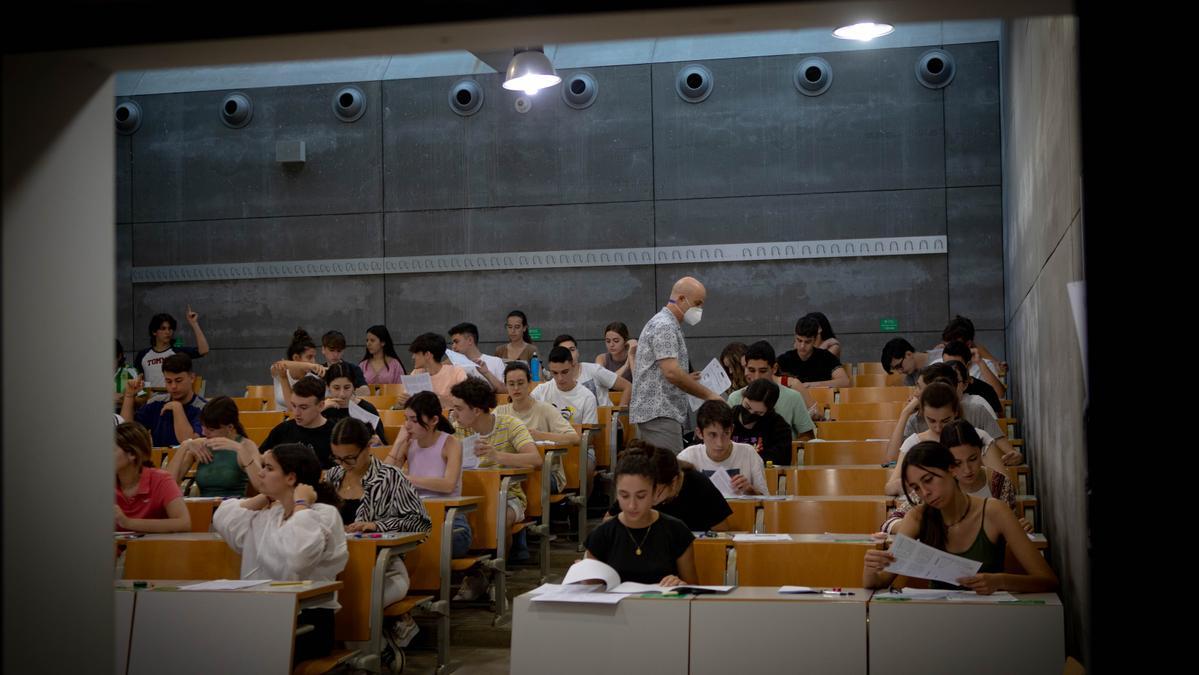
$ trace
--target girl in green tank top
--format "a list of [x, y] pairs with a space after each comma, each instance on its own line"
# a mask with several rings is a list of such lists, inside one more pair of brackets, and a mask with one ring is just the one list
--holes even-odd
[[202, 438], [191, 439], [179, 445], [167, 469], [178, 483], [182, 483], [188, 471], [195, 465], [195, 481], [202, 497], [244, 497], [247, 493], [247, 486], [255, 483], [261, 466], [259, 449], [253, 441], [245, 437], [245, 431], [239, 420], [236, 403], [228, 397], [222, 396], [211, 400], [201, 412]]

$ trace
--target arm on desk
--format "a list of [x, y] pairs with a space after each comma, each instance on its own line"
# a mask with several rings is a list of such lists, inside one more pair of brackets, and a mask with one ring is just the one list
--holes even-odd
[[[133, 519], [118, 517], [118, 523], [123, 527], [130, 530], [147, 533], [160, 533], [183, 532], [190, 530], [191, 526], [190, 515], [182, 495], [166, 504], [167, 517], [160, 519]], [[116, 508], [119, 514], [119, 507]]]
[[[886, 550], [887, 544], [885, 538], [886, 532], [875, 534], [884, 538], [875, 547], [865, 552], [863, 575], [863, 587], [869, 589], [886, 587], [892, 584], [897, 575], [883, 571], [888, 566], [895, 560], [893, 554]], [[921, 518], [924, 506], [920, 505], [908, 511], [904, 518], [891, 529], [891, 534], [904, 534], [913, 538], [918, 537]]]
[[686, 550], [676, 561], [678, 575], [668, 575], [659, 582], [660, 586], [677, 586], [685, 584], [692, 584], [697, 583], [698, 577], [694, 559], [694, 544], [688, 546]]
[[1022, 567], [1026, 570], [1026, 574], [997, 573], [976, 575], [958, 580], [958, 583], [980, 594], [990, 594], [997, 591], [1007, 591], [1021, 593], [1057, 591], [1058, 579], [1044, 558], [1035, 548], [1011, 510], [1006, 508], [986, 509], [986, 523], [995, 526]]

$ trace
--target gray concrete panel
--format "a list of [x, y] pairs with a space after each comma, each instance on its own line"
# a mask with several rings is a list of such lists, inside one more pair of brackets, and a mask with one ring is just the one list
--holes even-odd
[[664, 302], [672, 284], [679, 277], [690, 274], [705, 284], [708, 293], [703, 320], [698, 326], [689, 328], [689, 334], [699, 336], [750, 335], [793, 335], [796, 319], [810, 311], [823, 311], [837, 330], [851, 332], [878, 331], [879, 318], [896, 318], [902, 331], [940, 331], [946, 322], [947, 292], [944, 257], [937, 255], [887, 258], [857, 258], [832, 260], [725, 263], [702, 266], [676, 265], [657, 267], [657, 287]]
[[[132, 137], [116, 133], [114, 125], [115, 152], [116, 216], [116, 223], [125, 223], [130, 222], [132, 215], [132, 182], [131, 178], [132, 166]], [[114, 108], [122, 102], [129, 99], [117, 98], [114, 104]]]
[[138, 223], [133, 225], [134, 261], [138, 266], [156, 266], [202, 264], [218, 261], [227, 263], [284, 260], [315, 260], [382, 256], [382, 213], [327, 215], [156, 223]]
[[485, 272], [452, 276], [432, 274], [386, 275], [387, 322], [397, 343], [407, 345], [415, 335], [426, 332], [445, 333], [453, 324], [468, 320], [479, 327], [481, 341], [493, 344], [506, 340], [505, 318], [510, 310], [519, 309], [527, 314], [531, 327], [542, 329], [542, 339], [537, 344], [546, 354], [554, 337], [560, 333], [570, 333], [581, 339], [584, 332], [593, 339], [609, 321], [622, 320], [634, 331], [633, 324], [648, 319], [658, 307], [653, 298], [653, 268], [646, 266], [522, 271], [518, 270]]
[[951, 45], [944, 48], [955, 57], [956, 73], [953, 82], [944, 89], [946, 185], [954, 186], [1000, 185], [1002, 177], [1001, 121], [998, 49], [996, 41], [981, 44]]
[[[365, 340], [365, 328], [383, 321], [383, 278], [379, 276], [363, 277], [309, 278], [164, 284], [140, 284], [134, 287], [134, 324], [144, 327], [154, 313], [169, 312], [181, 323], [179, 333], [187, 345], [195, 343], [184, 320], [184, 312], [189, 303], [200, 316], [201, 326], [212, 348], [263, 348], [277, 346], [281, 358], [294, 330], [303, 326], [318, 342], [322, 332], [331, 328], [341, 330], [350, 342]], [[148, 338], [143, 331], [138, 337], [138, 348], [145, 347]]]
[[644, 247], [654, 246], [654, 203], [639, 202], [402, 212], [385, 214], [386, 256], [437, 255], [467, 253], [608, 248], [617, 246]]
[[950, 292], [950, 316], [960, 314], [969, 318], [974, 322], [976, 329], [1002, 329], [1004, 325], [1004, 282], [1002, 220], [1002, 189], [997, 187], [951, 189], [947, 191], [949, 252], [948, 256]]
[[[593, 106], [583, 110], [570, 109], [562, 100], [558, 86], [529, 97], [533, 106], [526, 114], [515, 111], [514, 102], [519, 94], [502, 89], [501, 74], [474, 76], [484, 91], [484, 107], [471, 117], [461, 118], [448, 107], [448, 94], [457, 77], [383, 82], [386, 101], [384, 175], [387, 211], [642, 200], [651, 198], [652, 159], [648, 65], [588, 69], [597, 80], [600, 92]], [[573, 72], [565, 69], [559, 73], [565, 78]]]
[[138, 77], [126, 76], [117, 80], [118, 95], [146, 95], [183, 92], [220, 91], [244, 88], [262, 88], [373, 81], [383, 77], [393, 59], [402, 57], [377, 56], [360, 58], [238, 64], [217, 67], [165, 69], [140, 71]]
[[945, 194], [943, 189], [919, 190], [680, 200], [661, 200], [655, 203], [655, 237], [658, 246], [870, 237], [933, 235], [945, 233]]
[[[333, 84], [288, 88], [246, 89], [254, 107], [250, 124], [242, 129], [229, 129], [221, 123], [219, 108], [229, 90], [139, 97], [145, 120], [134, 138], [132, 180], [134, 221], [143, 222], [371, 212], [381, 209], [379, 166], [381, 160], [379, 83], [356, 83], [368, 97], [365, 115], [355, 123], [343, 123], [333, 115], [332, 98], [342, 84]], [[276, 141], [305, 141], [307, 160], [302, 166], [276, 162]]]
[[128, 360], [133, 358], [132, 347], [136, 331], [133, 320], [133, 287], [131, 281], [132, 243], [131, 227], [128, 223], [118, 223], [115, 228], [116, 256], [116, 264], [114, 289], [116, 305], [116, 338], [120, 340], [126, 351]]
[[793, 85], [792, 75], [802, 56], [704, 61], [713, 74], [714, 88], [710, 98], [699, 104], [685, 102], [676, 94], [674, 80], [686, 62], [653, 65], [655, 186], [658, 199], [939, 187], [944, 183], [943, 122], [942, 93], [922, 87], [914, 78], [914, 63], [921, 49], [902, 49], [819, 54], [833, 67], [833, 85], [823, 96], [803, 97]]

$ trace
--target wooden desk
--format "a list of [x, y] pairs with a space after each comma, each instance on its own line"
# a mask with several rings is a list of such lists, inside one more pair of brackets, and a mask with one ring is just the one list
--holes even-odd
[[897, 420], [876, 420], [874, 421], [852, 421], [828, 422], [820, 421], [816, 422], [816, 436], [823, 440], [856, 440], [885, 439], [889, 438], [895, 427]]
[[611, 675], [615, 673], [653, 673], [657, 675], [685, 675], [688, 671], [691, 601], [687, 598], [627, 598], [616, 605], [590, 605], [531, 602], [531, 595], [526, 593], [514, 599], [510, 672], [526, 675], [570, 673], [574, 675]]
[[342, 586], [340, 582], [315, 582], [301, 586], [272, 586], [268, 584], [235, 591], [181, 591], [176, 588], [195, 581], [173, 581], [150, 589], [137, 591], [128, 667], [128, 675], [157, 675], [165, 670], [182, 675], [241, 672], [286, 675], [291, 673], [297, 614], [301, 609], [330, 601]]
[[218, 497], [185, 497], [185, 503], [188, 509], [191, 521], [191, 532], [210, 532], [214, 511], [224, 499]]
[[[699, 585], [728, 585], [726, 574], [730, 567], [729, 554], [734, 550], [731, 538], [717, 538], [697, 537], [693, 543], [693, 550]], [[732, 568], [735, 569], [735, 560], [732, 560]]]
[[915, 388], [907, 386], [885, 386], [881, 387], [854, 387], [838, 388], [839, 403], [863, 403], [893, 401], [906, 402], [915, 394]]
[[737, 583], [746, 586], [767, 586], [800, 585], [826, 587], [848, 587], [861, 583], [864, 554], [873, 544], [865, 541], [869, 537], [845, 536], [853, 541], [835, 541], [836, 535], [808, 535], [792, 534], [789, 541], [763, 542], [734, 542]]
[[725, 500], [733, 512], [726, 521], [730, 531], [754, 531], [756, 522], [756, 515], [760, 500], [750, 497], [745, 498], [733, 498]]
[[727, 594], [696, 596], [691, 601], [690, 630], [690, 674], [695, 675], [721, 675], [752, 672], [771, 673], [866, 674], [867, 670], [867, 607], [870, 591], [859, 588], [846, 588], [853, 596], [781, 595], [776, 587], [742, 587]]
[[240, 578], [241, 557], [215, 532], [197, 533], [150, 534], [140, 538], [120, 541], [125, 549], [124, 578], [131, 580], [194, 579], [203, 580]]
[[818, 466], [806, 466], [790, 468], [785, 472], [787, 493], [791, 495], [819, 496], [868, 495], [880, 495], [885, 493], [885, 487], [890, 470], [879, 465]]
[[880, 495], [876, 496], [799, 497], [791, 497], [784, 501], [762, 501], [763, 518], [761, 533], [821, 534], [828, 532], [869, 534], [878, 531], [886, 517], [888, 497]]
[[803, 443], [802, 465], [862, 465], [875, 464], [880, 466], [884, 463], [887, 441], [830, 441], [810, 440]]
[[506, 594], [506, 515], [509, 485], [513, 481], [525, 481], [535, 471], [531, 468], [497, 466], [462, 471], [462, 495], [483, 497], [483, 502], [480, 506], [472, 523], [472, 548], [496, 550], [495, 558], [490, 564], [498, 571], [494, 576], [496, 587], [496, 623], [507, 613], [508, 601]]
[[[966, 672], [984, 674], [1017, 673], [1039, 675], [1060, 675], [1064, 661], [1064, 630], [1062, 606], [1056, 594], [1023, 594], [1016, 596], [1023, 600], [1041, 601], [1045, 604], [1015, 605], [984, 604], [933, 600], [881, 601], [886, 591], [875, 591], [869, 605], [869, 646], [871, 675], [934, 674], [956, 674]], [[1005, 648], [980, 650], [978, 640], [983, 634], [991, 644], [1008, 646]], [[929, 634], [938, 636], [937, 640], [928, 640]]]
[[366, 646], [355, 662], [356, 667], [379, 672], [379, 658], [383, 645], [382, 635], [384, 579], [392, 556], [416, 549], [430, 536], [426, 533], [396, 533], [387, 538], [363, 538], [347, 535], [348, 558], [346, 566], [337, 579], [345, 586], [338, 599], [342, 607], [335, 615], [334, 639], [345, 641], [367, 641]]

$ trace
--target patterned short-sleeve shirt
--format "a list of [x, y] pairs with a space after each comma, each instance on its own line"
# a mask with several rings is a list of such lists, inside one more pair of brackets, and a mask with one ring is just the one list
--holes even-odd
[[689, 413], [689, 406], [686, 393], [666, 380], [658, 363], [660, 359], [675, 358], [684, 372], [689, 372], [689, 356], [680, 324], [668, 308], [664, 308], [647, 322], [639, 336], [633, 378], [633, 388], [630, 404], [630, 422], [639, 423], [662, 417], [673, 419], [686, 426]]
[[[491, 443], [498, 453], [518, 453], [520, 448], [528, 444], [535, 444], [535, 440], [519, 418], [503, 414], [496, 414], [494, 427], [491, 433], [481, 436]], [[518, 482], [510, 482], [509, 497], [517, 499], [523, 504], [527, 505], [527, 497]], [[476, 434], [473, 430], [466, 429], [455, 424], [456, 434], [460, 439]], [[496, 466], [489, 462], [480, 461], [480, 468], [486, 468]]]

